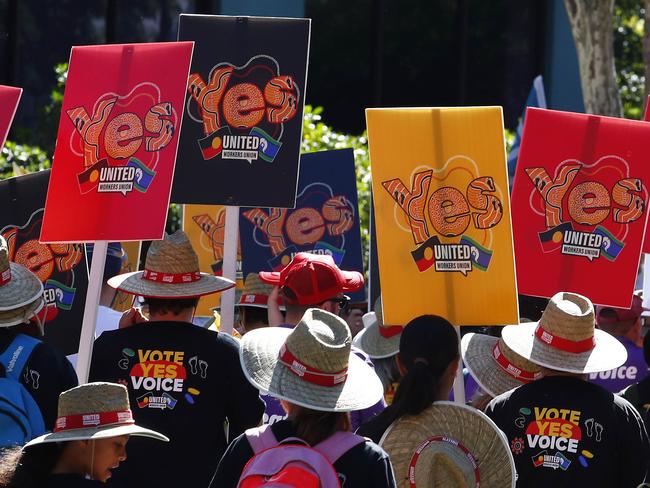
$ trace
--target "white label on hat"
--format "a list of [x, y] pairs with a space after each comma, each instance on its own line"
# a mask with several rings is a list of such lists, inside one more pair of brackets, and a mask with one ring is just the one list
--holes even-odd
[[302, 377], [306, 371], [306, 366], [294, 360], [291, 366], [291, 370], [293, 371], [298, 375]]
[[84, 426], [93, 425], [91, 426], [96, 426], [100, 424], [100, 415], [98, 414], [86, 414], [88, 415], [83, 415], [82, 419], [82, 423]]

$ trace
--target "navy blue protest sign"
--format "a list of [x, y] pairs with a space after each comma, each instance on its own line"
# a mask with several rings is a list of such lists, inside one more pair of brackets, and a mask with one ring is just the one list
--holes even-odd
[[[46, 244], [39, 242], [45, 202], [50, 176], [49, 170], [0, 181], [0, 232], [8, 244], [10, 260], [27, 267], [42, 281], [47, 307], [39, 314], [45, 321], [45, 340], [67, 355], [76, 353], [78, 348], [88, 280], [86, 263], [83, 244]], [[70, 209], [70, 219], [75, 219], [74, 210]]]
[[[300, 172], [295, 209], [273, 208], [243, 208], [240, 214], [240, 234], [244, 276], [253, 272], [278, 270], [287, 265], [297, 251], [331, 255], [341, 269], [363, 272], [363, 267], [353, 149], [344, 149], [303, 154], [300, 161]], [[364, 289], [350, 295], [353, 301], [364, 301]]]
[[196, 41], [188, 83], [188, 95], [184, 113], [171, 199], [175, 203], [214, 204], [237, 206], [268, 206], [290, 208], [294, 206], [296, 193], [310, 32], [310, 19], [292, 19], [195, 15], [180, 15], [178, 39]]

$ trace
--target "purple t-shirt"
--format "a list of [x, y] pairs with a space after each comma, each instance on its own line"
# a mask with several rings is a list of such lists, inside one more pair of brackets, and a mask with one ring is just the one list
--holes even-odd
[[[478, 384], [469, 372], [467, 368], [463, 368], [463, 372], [465, 391], [465, 402], [469, 403], [477, 392], [482, 391]], [[453, 388], [449, 395], [449, 400], [454, 402], [454, 394]]]
[[590, 381], [601, 386], [612, 393], [617, 393], [627, 387], [644, 379], [648, 374], [648, 367], [643, 356], [643, 349], [630, 340], [624, 337], [616, 337], [626, 348], [628, 355], [626, 363], [616, 369], [589, 374]]

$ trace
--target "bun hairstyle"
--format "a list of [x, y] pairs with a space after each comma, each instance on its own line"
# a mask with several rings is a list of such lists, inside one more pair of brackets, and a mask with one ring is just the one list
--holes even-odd
[[396, 390], [391, 410], [392, 417], [391, 422], [405, 415], [417, 415], [431, 405], [434, 401], [447, 399], [448, 392], [444, 392], [444, 398], [440, 398], [440, 382], [450, 363], [459, 358], [459, 342], [457, 334], [452, 325], [444, 318], [434, 315], [424, 315], [414, 319], [406, 325], [400, 339], [400, 360], [406, 370]]

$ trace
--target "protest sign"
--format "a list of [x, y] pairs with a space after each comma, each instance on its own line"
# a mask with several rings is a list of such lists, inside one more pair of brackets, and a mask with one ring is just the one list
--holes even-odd
[[195, 40], [195, 48], [188, 88], [189, 95], [183, 116], [184, 120], [172, 195], [172, 202], [237, 206], [293, 207], [295, 203], [310, 31], [310, 19], [292, 19], [190, 15], [180, 15], [178, 40]]
[[163, 236], [184, 103], [185, 91], [192, 50], [192, 42], [73, 47], [60, 120], [51, 179], [46, 204], [41, 238], [42, 242], [88, 242], [101, 240], [124, 241], [159, 239]]
[[[139, 259], [142, 245], [142, 241], [132, 241], [130, 242], [122, 242], [121, 245], [124, 253], [124, 257], [120, 274], [127, 273], [139, 270]], [[115, 310], [122, 312], [129, 310], [132, 305], [134, 297], [133, 295], [118, 291], [115, 298], [112, 308]]]
[[22, 88], [0, 85], [0, 150], [2, 150], [18, 106], [20, 98], [22, 94]]
[[598, 304], [624, 308], [630, 308], [636, 278], [647, 217], [648, 192], [645, 184], [650, 178], [650, 154], [647, 150], [650, 126], [647, 122], [528, 108], [513, 190], [513, 220], [519, 292], [527, 295], [550, 297], [559, 291], [571, 291], [585, 295]]
[[[240, 223], [244, 276], [261, 271], [278, 271], [288, 264], [296, 252], [308, 252], [331, 255], [338, 266], [343, 269], [363, 272], [354, 158], [353, 149], [345, 149], [305, 154], [301, 155], [299, 186], [295, 209], [267, 208], [242, 208]], [[353, 301], [365, 301], [364, 289], [349, 294]]]
[[387, 324], [402, 325], [421, 314], [436, 314], [448, 318], [454, 325], [479, 325], [517, 323], [518, 314], [502, 116], [501, 107], [465, 108], [370, 109], [366, 111], [372, 167], [372, 181], [384, 320]]
[[44, 207], [50, 174], [49, 170], [0, 181], [0, 232], [8, 242], [10, 260], [27, 267], [40, 279], [44, 286], [44, 294], [47, 305], [45, 316], [45, 339], [65, 355], [76, 353], [78, 348], [82, 317], [88, 282], [84, 249], [82, 244], [45, 244], [39, 242]]
[[[223, 271], [223, 251], [225, 228], [225, 218], [226, 210], [224, 206], [216, 205], [183, 205], [183, 230], [188, 236], [192, 245], [198, 256], [200, 271], [221, 276]], [[220, 294], [211, 294], [200, 298], [196, 313], [197, 316], [212, 316], [212, 309], [220, 306]], [[241, 255], [240, 246], [237, 245], [237, 261], [236, 288], [240, 290], [243, 286], [241, 267]]]

